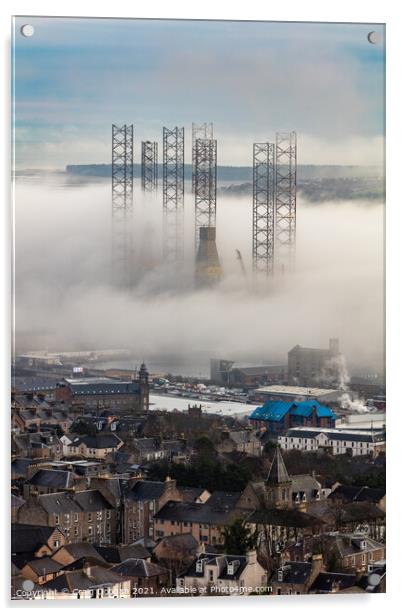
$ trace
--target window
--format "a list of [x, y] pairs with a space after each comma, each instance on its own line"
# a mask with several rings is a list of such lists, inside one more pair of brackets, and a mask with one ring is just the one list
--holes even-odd
[[55, 524], [58, 524], [56, 525], [60, 524], [60, 516], [59, 514], [55, 514]]
[[74, 522], [78, 522], [78, 513], [74, 513]]
[[92, 530], [93, 530], [91, 526], [89, 526], [88, 529], [88, 535], [92, 535]]
[[79, 530], [77, 526], [75, 526], [74, 529], [74, 535], [77, 536], [78, 536], [79, 532]]
[[92, 513], [88, 513], [88, 521], [91, 522], [92, 520]]
[[212, 582], [214, 581], [214, 576], [212, 568], [210, 571], [209, 569], [209, 581]]
[[102, 520], [102, 511], [97, 511], [97, 520]]

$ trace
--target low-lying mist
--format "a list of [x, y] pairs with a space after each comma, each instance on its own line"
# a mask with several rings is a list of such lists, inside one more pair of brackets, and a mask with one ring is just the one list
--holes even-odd
[[[109, 181], [75, 186], [44, 178], [19, 178], [16, 185], [15, 228], [15, 339], [17, 352], [37, 349], [58, 350], [123, 347], [132, 349], [136, 356], [150, 362], [160, 357], [182, 357], [190, 369], [195, 357], [224, 357], [244, 361], [287, 361], [287, 351], [296, 344], [327, 347], [329, 337], [337, 337], [350, 365], [360, 370], [383, 371], [384, 318], [383, 301], [383, 207], [362, 202], [308, 203], [299, 199], [297, 222], [297, 269], [293, 275], [277, 277], [263, 289], [254, 290], [251, 277], [251, 200], [246, 197], [219, 197], [217, 207], [217, 244], [225, 275], [219, 287], [195, 291], [193, 283], [194, 241], [193, 196], [187, 192], [185, 202], [185, 267], [180, 281], [175, 280], [161, 260], [162, 194], [143, 196], [137, 184], [134, 197], [135, 288], [129, 293], [119, 290], [110, 285], [111, 191]], [[241, 250], [247, 274], [244, 278], [235, 250]]]

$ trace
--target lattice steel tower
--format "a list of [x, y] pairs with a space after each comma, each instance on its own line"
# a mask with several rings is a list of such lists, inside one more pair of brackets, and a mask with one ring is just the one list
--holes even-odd
[[158, 146], [157, 142], [146, 141], [142, 141], [141, 148], [141, 183], [143, 191], [153, 191], [157, 190], [158, 180]]
[[130, 286], [132, 279], [133, 255], [133, 232], [132, 225], [133, 203], [133, 125], [112, 125], [112, 270], [113, 282], [122, 286]]
[[275, 144], [266, 142], [264, 143], [254, 143], [253, 148], [253, 233], [252, 256], [253, 272], [258, 275], [272, 276], [274, 272], [274, 254], [275, 194], [274, 185], [275, 179]]
[[295, 132], [278, 132], [276, 135], [276, 159], [275, 186], [276, 248], [276, 253], [275, 258], [276, 264], [276, 268], [282, 271], [294, 269], [295, 265], [296, 233], [296, 177], [297, 155], [297, 138]]
[[192, 192], [195, 193], [195, 166], [196, 144], [196, 139], [213, 139], [213, 123], [205, 123], [198, 125], [192, 122]]
[[213, 139], [196, 139], [195, 154], [195, 183], [194, 187], [195, 191], [195, 242], [197, 251], [199, 240], [199, 229], [202, 227], [216, 227], [216, 201], [217, 167], [217, 141]]
[[182, 261], [184, 242], [183, 233], [184, 203], [184, 128], [179, 128], [169, 129], [165, 127], [163, 129], [163, 255], [166, 262], [174, 263]]

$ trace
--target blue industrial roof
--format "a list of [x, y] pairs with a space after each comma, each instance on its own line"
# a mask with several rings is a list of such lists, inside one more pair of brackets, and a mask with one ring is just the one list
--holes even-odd
[[269, 400], [264, 403], [263, 406], [258, 407], [250, 414], [249, 419], [255, 420], [272, 421], [281, 421], [290, 410], [291, 416], [299, 416], [306, 417], [310, 416], [314, 406], [318, 418], [329, 417], [335, 419], [336, 417], [332, 410], [328, 407], [320, 405], [317, 401], [313, 400], [286, 402], [279, 400], [273, 401]]
[[262, 407], [257, 407], [251, 414], [249, 418], [255, 420], [276, 421], [280, 421], [289, 411], [294, 404], [291, 402], [286, 402], [278, 400], [276, 401], [266, 401]]
[[323, 406], [319, 404], [316, 400], [307, 400], [300, 402], [295, 402], [295, 407], [290, 414], [298, 416], [308, 417], [311, 413], [314, 406], [316, 410], [317, 417], [331, 417], [335, 419], [335, 415], [332, 410], [328, 407]]

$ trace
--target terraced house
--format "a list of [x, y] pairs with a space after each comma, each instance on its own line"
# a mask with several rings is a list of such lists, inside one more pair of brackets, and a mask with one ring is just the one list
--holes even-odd
[[64, 492], [40, 495], [28, 501], [18, 510], [18, 521], [27, 524], [39, 524], [61, 528], [64, 535], [66, 543], [77, 543], [83, 541], [97, 544], [101, 543], [110, 544], [116, 542], [116, 512], [111, 503], [97, 490], [86, 490], [78, 492]]

